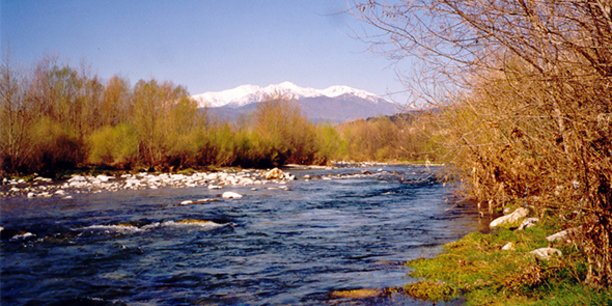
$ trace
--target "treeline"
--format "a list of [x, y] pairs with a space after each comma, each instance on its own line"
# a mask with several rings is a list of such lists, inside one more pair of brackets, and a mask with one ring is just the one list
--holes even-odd
[[442, 145], [444, 129], [440, 129], [438, 109], [429, 111], [415, 111], [398, 115], [357, 120], [339, 125], [336, 128], [344, 144], [342, 148], [335, 155], [336, 159], [356, 161], [415, 162], [420, 163], [428, 161], [442, 162], [446, 159]]
[[365, 20], [383, 30], [378, 37], [386, 38], [392, 58], [416, 56], [424, 60], [431, 75], [452, 85], [442, 101], [448, 105], [440, 114], [440, 131], [446, 131], [444, 142], [452, 162], [468, 193], [476, 199], [485, 210], [496, 212], [509, 205], [531, 207], [542, 217], [551, 217], [564, 228], [576, 228], [579, 235], [573, 241], [584, 256], [584, 270], [576, 271], [575, 278], [592, 286], [609, 288], [612, 282], [612, 12], [609, 1], [458, 1], [437, 0], [400, 3], [379, 3], [363, 2], [357, 6]]
[[268, 167], [289, 163], [308, 164], [326, 164], [333, 160], [421, 160], [432, 158], [432, 149], [422, 147], [425, 127], [413, 116], [402, 118], [382, 118], [358, 121], [337, 126], [312, 124], [302, 114], [297, 104], [280, 96], [259, 104], [255, 112], [241, 124], [222, 123], [199, 109], [185, 88], [166, 82], [140, 80], [133, 86], [124, 78], [115, 75], [106, 81], [81, 69], [76, 69], [53, 60], [43, 60], [31, 73], [19, 74], [5, 62], [0, 69], [2, 99], [0, 107], [0, 168], [4, 174], [34, 173], [53, 175], [67, 169], [82, 167], [100, 167], [122, 169], [151, 169], [169, 171], [192, 167], [217, 166]]

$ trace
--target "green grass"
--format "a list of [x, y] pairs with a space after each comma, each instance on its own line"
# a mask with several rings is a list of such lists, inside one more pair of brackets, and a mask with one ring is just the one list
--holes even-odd
[[[610, 289], [602, 289], [598, 290], [584, 286], [581, 282], [586, 274], [586, 267], [583, 256], [574, 245], [558, 246], [564, 254], [561, 258], [553, 258], [549, 261], [537, 260], [529, 251], [549, 245], [545, 237], [559, 230], [553, 222], [545, 222], [522, 231], [513, 231], [506, 229], [495, 230], [488, 234], [478, 233], [471, 233], [457, 241], [446, 244], [442, 253], [434, 258], [413, 260], [407, 263], [413, 270], [409, 275], [422, 280], [408, 284], [403, 289], [408, 294], [419, 299], [431, 301], [447, 301], [459, 298], [464, 299], [467, 305], [612, 305], [612, 294]], [[508, 242], [513, 242], [515, 250], [507, 251], [501, 250], [502, 246]]]

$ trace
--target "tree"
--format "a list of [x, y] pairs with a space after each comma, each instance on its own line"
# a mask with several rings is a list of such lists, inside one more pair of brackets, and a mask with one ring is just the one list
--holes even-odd
[[28, 132], [28, 128], [32, 123], [34, 115], [27, 104], [25, 88], [24, 84], [27, 84], [28, 80], [24, 78], [20, 78], [15, 71], [11, 69], [8, 59], [5, 59], [0, 66], [0, 156], [0, 172], [13, 172], [26, 169], [28, 157], [32, 154], [32, 149]]
[[587, 283], [596, 286], [609, 286], [612, 282], [611, 224], [612, 208], [612, 163], [610, 118], [612, 94], [612, 6], [608, 0], [582, 1], [503, 1], [416, 0], [395, 2], [363, 1], [355, 5], [361, 16], [375, 28], [376, 46], [396, 61], [408, 57], [417, 57], [428, 67], [435, 79], [449, 85], [438, 102], [456, 101], [447, 114], [452, 126], [447, 145], [458, 152], [455, 164], [476, 197], [494, 206], [504, 205], [505, 199], [514, 198], [531, 203], [538, 210], [554, 209], [562, 213], [578, 211], [580, 217], [566, 219], [567, 226], [582, 226], [580, 245], [588, 260]]

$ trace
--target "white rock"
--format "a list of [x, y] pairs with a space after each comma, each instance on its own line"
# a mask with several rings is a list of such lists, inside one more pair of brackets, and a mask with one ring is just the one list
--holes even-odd
[[242, 178], [240, 181], [240, 185], [252, 185], [254, 184], [254, 180], [250, 178]]
[[1, 225], [0, 227], [0, 231], [1, 233], [4, 229]]
[[28, 192], [27, 195], [28, 198], [33, 198], [37, 195], [33, 192]]
[[26, 232], [26, 233], [14, 235], [10, 240], [12, 241], [17, 240], [28, 239], [26, 238], [34, 237], [35, 235], [29, 232]]
[[86, 181], [86, 178], [84, 176], [78, 175], [74, 175], [67, 181], [70, 182], [82, 182]]
[[511, 242], [506, 243], [501, 249], [504, 250], [514, 250], [514, 244]]
[[562, 256], [562, 252], [556, 248], [544, 247], [545, 248], [541, 248], [531, 251], [530, 254], [532, 254], [543, 260], [548, 260], [553, 255]]
[[217, 189], [221, 189], [222, 187], [218, 185], [208, 185], [208, 189], [210, 190]]
[[532, 217], [524, 220], [520, 225], [518, 229], [518, 230], [522, 230], [533, 226], [538, 222], [539, 222], [539, 218], [533, 217]]
[[73, 199], [73, 197], [69, 195], [62, 198], [63, 199]]
[[222, 194], [222, 198], [227, 199], [239, 199], [243, 197], [242, 195], [234, 192], [225, 192]]
[[492, 228], [502, 225], [515, 223], [524, 218], [528, 216], [529, 212], [530, 211], [526, 208], [520, 207], [510, 214], [500, 217], [492, 221], [489, 226]]
[[546, 238], [547, 241], [552, 242], [564, 241], [565, 242], [570, 242], [571, 240], [569, 236], [574, 232], [578, 230], [578, 228], [571, 228], [569, 229], [563, 230], [547, 237]]
[[186, 200], [184, 201], [183, 201], [179, 204], [182, 205], [189, 205], [195, 203], [191, 200]]
[[114, 177], [105, 175], [100, 174], [102, 175], [95, 176], [97, 177], [95, 178], [101, 182], [107, 182], [112, 179], [114, 179]]

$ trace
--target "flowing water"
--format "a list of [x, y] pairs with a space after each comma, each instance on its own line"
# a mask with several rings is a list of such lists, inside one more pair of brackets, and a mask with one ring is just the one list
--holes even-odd
[[[346, 168], [330, 170], [292, 170], [299, 180], [287, 183], [288, 190], [277, 189], [275, 185], [223, 188], [245, 195], [240, 199], [221, 199], [196, 205], [177, 205], [183, 201], [217, 196], [221, 190], [209, 190], [205, 187], [132, 191], [77, 195], [70, 200], [10, 198], [0, 199], [0, 223], [2, 227], [0, 288], [2, 305], [79, 304], [110, 305], [128, 304], [145, 305], [242, 304], [376, 304], [399, 305], [422, 303], [401, 295], [349, 301], [333, 299], [329, 292], [342, 289], [399, 287], [413, 279], [406, 275], [409, 270], [401, 264], [407, 260], [435, 254], [443, 244], [478, 228], [477, 214], [453, 203], [452, 189], [428, 179], [432, 170], [424, 167], [386, 166], [381, 168]], [[303, 180], [304, 175], [313, 176], [312, 180]]]

